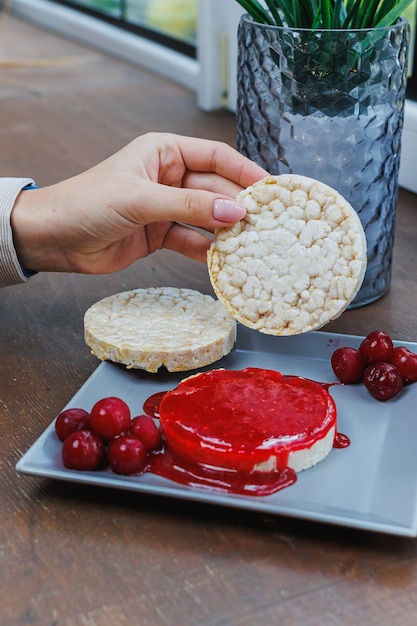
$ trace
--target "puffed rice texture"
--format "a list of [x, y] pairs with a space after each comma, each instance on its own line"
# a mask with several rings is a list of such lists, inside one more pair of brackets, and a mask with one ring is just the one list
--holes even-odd
[[295, 335], [318, 329], [340, 316], [357, 294], [363, 281], [366, 267], [366, 239], [359, 217], [350, 204], [334, 189], [316, 180], [300, 175], [281, 175], [266, 177], [240, 193], [236, 198], [246, 209], [247, 213], [244, 219], [230, 227], [217, 229], [208, 254], [208, 271], [215, 294], [234, 318], [250, 328], [272, 335]]
[[169, 287], [137, 289], [120, 293], [104, 298], [90, 307], [86, 312], [84, 318], [84, 339], [94, 355], [101, 359], [123, 364], [128, 368], [139, 368], [155, 374], [162, 365], [170, 372], [187, 371], [208, 365], [220, 359], [232, 350], [236, 337], [236, 323], [220, 302], [212, 297], [190, 289], [180, 289]]

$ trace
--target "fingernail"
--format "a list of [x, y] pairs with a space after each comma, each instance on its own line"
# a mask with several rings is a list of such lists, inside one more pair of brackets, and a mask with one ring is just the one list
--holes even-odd
[[232, 200], [222, 199], [215, 199], [213, 207], [213, 217], [218, 220], [228, 222], [235, 222], [239, 221], [245, 217], [246, 211], [244, 207], [238, 203]]

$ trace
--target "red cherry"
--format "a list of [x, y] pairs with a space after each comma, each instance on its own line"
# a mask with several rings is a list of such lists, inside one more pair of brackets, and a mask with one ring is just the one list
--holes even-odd
[[141, 441], [144, 445], [147, 451], [150, 452], [155, 450], [160, 447], [162, 440], [162, 435], [161, 431], [150, 416], [146, 415], [138, 415], [132, 419], [130, 426], [129, 433]]
[[359, 347], [359, 349], [366, 364], [370, 365], [379, 362], [389, 362], [392, 356], [393, 348], [393, 343], [391, 337], [386, 332], [377, 330], [368, 334], [366, 338], [362, 342]]
[[55, 423], [55, 432], [62, 443], [70, 433], [86, 428], [90, 414], [82, 408], [71, 408], [63, 411], [57, 416]]
[[119, 435], [128, 431], [130, 424], [130, 410], [127, 404], [121, 399], [117, 397], [106, 397], [98, 401], [92, 408], [88, 426], [101, 437], [106, 440], [110, 440]]
[[331, 362], [332, 368], [334, 373], [341, 382], [347, 384], [358, 382], [362, 380], [365, 364], [362, 355], [358, 349], [351, 347], [340, 347], [332, 353]]
[[104, 458], [105, 452], [105, 446], [103, 440], [95, 433], [89, 430], [81, 430], [69, 434], [63, 442], [62, 451], [62, 458], [64, 466], [69, 469], [82, 470], [95, 470], [100, 466]]
[[399, 370], [405, 384], [413, 383], [417, 381], [417, 354], [403, 346], [395, 347], [390, 362]]
[[365, 386], [373, 397], [382, 401], [388, 400], [396, 396], [401, 391], [403, 384], [402, 377], [398, 369], [392, 364], [384, 362], [380, 362], [369, 366], [365, 369], [363, 380]]
[[110, 441], [107, 453], [107, 459], [110, 467], [116, 474], [127, 475], [136, 474], [141, 472], [146, 468], [147, 454], [146, 449], [142, 442], [135, 437], [128, 435], [122, 435]]

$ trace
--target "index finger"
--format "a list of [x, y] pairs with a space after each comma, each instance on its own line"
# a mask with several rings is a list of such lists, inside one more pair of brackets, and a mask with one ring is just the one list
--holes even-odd
[[186, 170], [190, 172], [211, 172], [231, 181], [242, 188], [246, 188], [267, 175], [268, 172], [227, 144], [223, 142], [201, 139], [190, 137], [180, 137], [176, 136], [175, 139], [181, 158]]
[[183, 145], [180, 146], [184, 162], [189, 170], [210, 172], [214, 172], [223, 177], [231, 180], [242, 187], [246, 187], [269, 174], [268, 172], [227, 144], [227, 143], [208, 140], [198, 140], [187, 137]]

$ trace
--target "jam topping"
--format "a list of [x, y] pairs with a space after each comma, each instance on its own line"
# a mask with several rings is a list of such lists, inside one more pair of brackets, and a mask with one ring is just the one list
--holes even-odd
[[340, 448], [340, 449], [348, 447], [350, 444], [350, 440], [348, 436], [344, 434], [337, 432], [334, 439], [333, 446], [335, 448]]
[[[225, 370], [213, 370], [187, 378], [174, 389], [147, 403], [148, 409], [159, 416], [166, 443], [164, 451], [153, 456], [150, 471], [178, 482], [189, 485], [205, 486], [233, 493], [256, 495], [267, 495], [294, 483], [297, 475], [288, 465], [291, 452], [308, 450], [332, 431], [336, 447], [348, 446], [348, 439], [336, 433], [336, 406], [325, 385], [302, 377], [283, 375], [276, 371], [257, 368], [247, 368], [239, 371]], [[159, 410], [154, 404], [160, 398]]]
[[241, 495], [256, 496], [268, 496], [295, 483], [297, 479], [295, 471], [289, 467], [281, 470], [272, 470], [268, 472], [242, 472], [213, 467], [208, 465], [191, 463], [178, 458], [167, 448], [165, 451], [152, 456], [150, 464], [149, 471], [175, 482], [192, 487], [205, 488], [215, 491]]
[[146, 414], [152, 417], [159, 419], [159, 409], [160, 403], [162, 399], [166, 392], [162, 391], [163, 392], [158, 392], [154, 394], [147, 398], [143, 406], [143, 409]]

